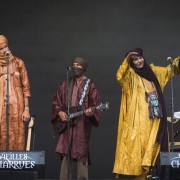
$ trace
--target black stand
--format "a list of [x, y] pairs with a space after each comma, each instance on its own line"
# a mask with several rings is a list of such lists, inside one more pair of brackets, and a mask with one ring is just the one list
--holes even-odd
[[6, 54], [7, 68], [7, 75], [6, 80], [7, 84], [6, 95], [6, 150], [9, 150], [9, 112], [10, 108], [9, 103], [9, 53], [6, 52], [5, 54]]
[[171, 147], [170, 149], [173, 153], [174, 149], [174, 127], [173, 123], [174, 111], [174, 96], [173, 81], [173, 77], [172, 79], [173, 73], [173, 69], [172, 60], [170, 61], [171, 65], [170, 63], [171, 71], [171, 75], [170, 73], [171, 79], [170, 77], [171, 85], [171, 104], [170, 102], [171, 106]]
[[70, 145], [70, 119], [71, 121], [70, 116], [70, 102], [69, 87], [69, 72], [71, 69], [72, 68], [68, 67], [66, 69], [66, 77], [67, 81], [66, 92], [66, 96], [67, 102], [66, 100], [67, 104], [67, 116], [68, 114], [67, 126], [68, 142], [68, 152], [67, 157], [68, 155], [67, 171], [67, 175], [68, 175], [67, 179], [69, 180], [70, 166], [70, 160], [71, 156], [70, 154], [71, 150]]

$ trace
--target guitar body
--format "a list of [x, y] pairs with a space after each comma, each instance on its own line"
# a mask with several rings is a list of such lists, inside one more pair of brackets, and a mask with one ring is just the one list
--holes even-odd
[[[61, 121], [59, 116], [57, 114], [57, 117], [53, 120], [52, 121], [53, 126], [57, 133], [61, 134], [62, 133], [68, 128], [68, 124], [67, 122], [63, 122]], [[76, 125], [74, 123], [75, 118], [83, 114], [84, 114], [87, 109], [85, 110], [76, 112], [69, 115], [69, 119], [70, 119], [69, 123], [69, 127], [72, 126]], [[91, 107], [93, 111], [94, 110], [102, 110], [100, 111], [108, 110], [109, 108], [109, 103], [107, 102], [104, 104], [101, 103], [99, 106]]]
[[[61, 121], [58, 115], [54, 121], [52, 121], [52, 123], [54, 128], [56, 132], [60, 134], [64, 132], [68, 127], [68, 123], [66, 122]], [[69, 126], [74, 126], [75, 125], [74, 122], [74, 118], [73, 120], [71, 119], [70, 123], [69, 121]]]

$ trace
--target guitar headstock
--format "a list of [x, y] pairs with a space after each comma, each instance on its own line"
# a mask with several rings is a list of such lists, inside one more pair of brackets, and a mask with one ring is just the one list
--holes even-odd
[[30, 119], [30, 121], [28, 125], [28, 128], [32, 128], [34, 124], [35, 118], [33, 115]]
[[109, 109], [109, 102], [107, 102], [103, 104], [104, 103], [102, 103], [95, 108], [102, 111], [105, 111]]

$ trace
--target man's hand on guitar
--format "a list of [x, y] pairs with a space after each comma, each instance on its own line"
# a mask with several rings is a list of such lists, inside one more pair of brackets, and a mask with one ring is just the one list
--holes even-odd
[[88, 108], [85, 112], [85, 115], [88, 116], [93, 116], [94, 113], [93, 112], [92, 108]]
[[67, 121], [68, 119], [68, 117], [66, 113], [62, 111], [61, 110], [58, 114], [61, 120], [63, 121]]

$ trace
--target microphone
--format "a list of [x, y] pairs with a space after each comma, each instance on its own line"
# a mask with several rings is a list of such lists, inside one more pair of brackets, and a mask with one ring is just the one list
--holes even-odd
[[172, 57], [167, 57], [167, 62], [168, 60], [171, 64], [172, 62]]
[[66, 69], [66, 71], [71, 71], [71, 67], [69, 66], [67, 66]]

